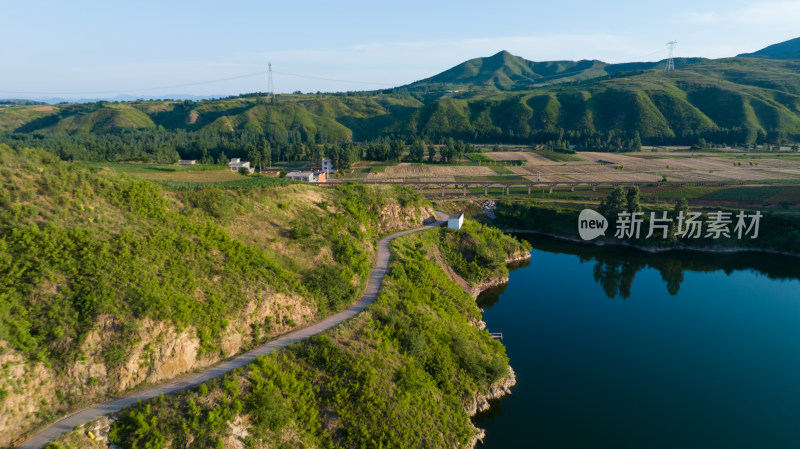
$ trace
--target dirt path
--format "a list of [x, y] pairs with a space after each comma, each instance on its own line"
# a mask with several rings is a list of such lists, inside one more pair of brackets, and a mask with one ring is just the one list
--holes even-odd
[[297, 330], [220, 364], [195, 374], [190, 375], [117, 399], [95, 405], [67, 416], [46, 427], [34, 435], [19, 447], [29, 449], [41, 448], [58, 437], [78, 426], [105, 415], [117, 412], [126, 407], [158, 396], [162, 394], [170, 394], [199, 385], [248, 364], [258, 357], [286, 347], [291, 344], [319, 334], [355, 316], [376, 299], [380, 291], [383, 279], [388, 269], [390, 258], [389, 244], [395, 238], [442, 225], [447, 219], [447, 215], [437, 211], [439, 220], [430, 225], [393, 234], [384, 238], [379, 241], [376, 262], [371, 272], [364, 294], [354, 305], [313, 325]]

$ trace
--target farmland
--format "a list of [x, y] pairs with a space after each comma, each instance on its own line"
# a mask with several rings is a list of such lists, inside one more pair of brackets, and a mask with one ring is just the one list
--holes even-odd
[[[499, 151], [481, 153], [481, 163], [486, 165], [459, 165], [398, 163], [393, 165], [376, 165], [370, 170], [370, 163], [361, 163], [350, 177], [354, 179], [367, 179], [371, 181], [388, 180], [452, 182], [459, 179], [494, 181], [501, 182], [504, 176], [510, 181], [522, 179], [533, 182], [594, 183], [621, 182], [641, 183], [662, 182], [722, 182], [726, 181], [743, 182], [800, 182], [800, 160], [792, 155], [766, 155], [760, 154], [696, 152], [688, 153], [617, 153], [579, 152], [574, 155], [542, 151]], [[524, 165], [506, 166], [490, 166], [491, 162], [524, 161]], [[552, 154], [566, 157], [570, 160], [553, 160]]]

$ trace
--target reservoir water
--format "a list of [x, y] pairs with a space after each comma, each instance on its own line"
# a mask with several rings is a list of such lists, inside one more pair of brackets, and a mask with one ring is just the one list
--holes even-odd
[[475, 417], [476, 425], [487, 430], [483, 448], [798, 448], [800, 442], [800, 258], [748, 253], [720, 255], [691, 252], [671, 252], [654, 255], [630, 249], [586, 246], [525, 235], [534, 247], [530, 263], [512, 270], [508, 284], [478, 297], [489, 331], [502, 333], [518, 382], [511, 395], [493, 402], [490, 410]]

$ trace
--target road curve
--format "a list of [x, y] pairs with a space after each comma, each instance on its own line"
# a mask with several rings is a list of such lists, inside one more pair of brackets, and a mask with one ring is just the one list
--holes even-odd
[[447, 215], [437, 211], [439, 220], [429, 225], [393, 234], [384, 238], [379, 241], [376, 262], [371, 272], [364, 294], [354, 305], [313, 325], [292, 332], [218, 365], [209, 368], [201, 372], [183, 377], [121, 398], [97, 404], [62, 418], [35, 434], [18, 447], [28, 449], [38, 449], [78, 426], [108, 414], [117, 412], [128, 406], [165, 394], [170, 394], [199, 385], [252, 362], [255, 358], [286, 347], [291, 344], [321, 333], [355, 316], [376, 299], [380, 291], [384, 276], [388, 269], [390, 258], [389, 244], [395, 238], [439, 226], [446, 222]]

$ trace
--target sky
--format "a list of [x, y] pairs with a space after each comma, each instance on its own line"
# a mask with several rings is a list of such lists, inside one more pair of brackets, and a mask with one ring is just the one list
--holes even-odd
[[678, 41], [674, 56], [720, 58], [754, 50], [800, 36], [800, 1], [684, 1], [661, 2], [627, 1], [446, 1], [283, 1], [83, 0], [0, 0], [0, 98], [101, 98], [120, 94], [157, 97], [170, 94], [227, 95], [267, 90], [267, 63], [272, 63], [275, 93], [368, 90], [402, 85], [437, 74], [471, 58], [489, 56], [503, 49], [532, 61], [597, 59], [612, 63], [665, 59], [667, 41]]

